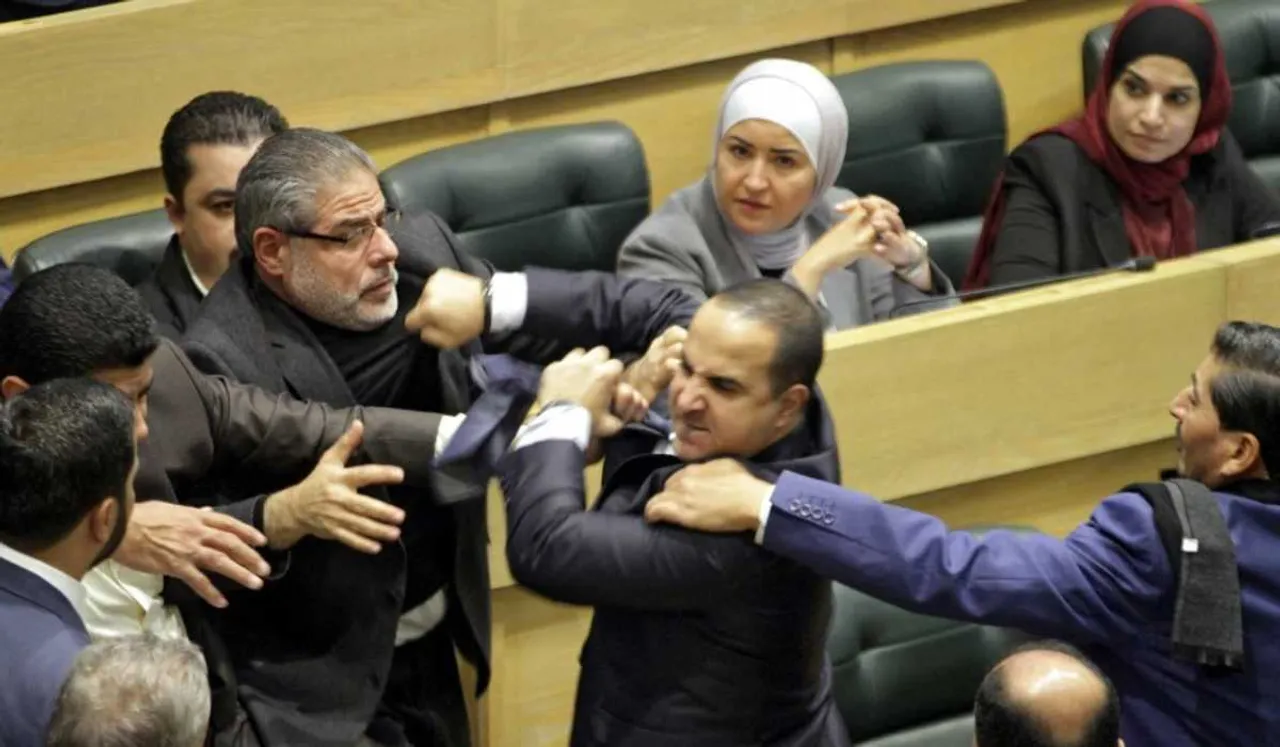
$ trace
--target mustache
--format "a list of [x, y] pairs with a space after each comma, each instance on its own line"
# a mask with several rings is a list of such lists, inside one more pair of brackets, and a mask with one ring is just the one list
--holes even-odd
[[393, 266], [389, 266], [385, 271], [381, 273], [375, 278], [364, 285], [361, 289], [362, 293], [367, 291], [385, 282], [389, 282], [394, 285], [398, 282], [398, 270]]

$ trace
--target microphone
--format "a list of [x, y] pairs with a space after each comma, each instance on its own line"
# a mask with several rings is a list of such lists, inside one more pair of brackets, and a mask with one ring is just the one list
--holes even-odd
[[[1119, 264], [1105, 267], [1040, 278], [1007, 283], [959, 292], [949, 298], [959, 300], [965, 300], [1000, 294], [1078, 279], [1120, 272], [1147, 272], [1153, 270], [1158, 262], [1154, 256], [1140, 256], [1131, 258]], [[889, 314], [888, 319], [893, 319], [906, 310], [929, 304], [937, 304], [942, 298], [937, 296], [909, 302], [896, 307]], [[1272, 227], [1276, 233], [1280, 233], [1280, 223], [1268, 224], [1262, 228]]]
[[1280, 234], [1280, 222], [1273, 221], [1264, 224], [1253, 230], [1250, 234], [1250, 240], [1258, 240], [1268, 238]]

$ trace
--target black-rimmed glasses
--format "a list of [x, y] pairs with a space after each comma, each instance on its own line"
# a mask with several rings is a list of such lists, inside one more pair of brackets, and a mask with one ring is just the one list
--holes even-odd
[[352, 229], [346, 235], [339, 235], [319, 233], [312, 231], [305, 231], [278, 229], [283, 233], [292, 237], [318, 240], [340, 245], [346, 250], [357, 250], [366, 248], [379, 228], [390, 232], [398, 223], [402, 215], [400, 211], [389, 209], [376, 221]]

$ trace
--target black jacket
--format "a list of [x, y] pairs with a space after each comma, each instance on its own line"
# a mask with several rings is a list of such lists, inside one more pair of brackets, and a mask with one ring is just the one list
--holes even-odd
[[[1009, 155], [1004, 174], [1005, 212], [993, 251], [988, 286], [1042, 278], [1120, 264], [1133, 256], [1125, 230], [1118, 186], [1075, 143], [1062, 135], [1048, 134], [1027, 141]], [[1280, 221], [1280, 198], [1253, 173], [1233, 138], [1225, 133], [1216, 149], [1194, 158], [1184, 187], [1196, 213], [1196, 245], [1199, 250], [1219, 248], [1250, 240], [1254, 231], [1269, 222]]]
[[196, 316], [203, 298], [188, 270], [176, 234], [171, 239], [159, 264], [151, 276], [135, 287], [156, 320], [160, 334], [177, 342]]
[[[350, 745], [364, 732], [382, 696], [391, 662], [396, 624], [403, 605], [407, 556], [403, 544], [386, 545], [380, 554], [368, 557], [336, 543], [307, 538], [294, 547], [290, 574], [258, 595], [252, 604], [235, 605], [217, 613], [217, 626], [234, 660], [241, 693], [261, 740], [269, 744]], [[185, 346], [192, 359], [204, 370], [336, 405], [356, 404], [340, 372], [308, 328], [280, 299], [255, 280], [253, 258], [246, 258], [223, 276], [205, 301], [197, 321], [188, 331]], [[481, 690], [488, 682], [490, 621], [484, 482], [442, 471], [422, 499], [452, 508], [455, 549], [447, 622], [462, 653], [477, 666]], [[530, 273], [526, 330], [542, 325], [572, 345], [591, 338], [593, 325], [604, 327], [622, 321], [637, 338], [631, 347], [642, 350], [650, 335], [653, 305], [665, 297], [656, 284], [635, 286], [646, 290], [628, 315], [605, 305], [614, 297], [592, 293], [593, 281], [581, 276], [582, 286], [564, 280], [558, 272]], [[395, 237], [400, 250], [399, 271], [424, 279], [441, 266], [488, 277], [488, 266], [461, 253], [450, 231], [433, 215], [406, 219]], [[470, 356], [475, 346], [463, 351], [439, 351], [438, 398], [444, 414], [464, 412], [471, 402]], [[525, 334], [499, 341], [504, 350], [545, 361], [565, 348]]]
[[[831, 584], [803, 566], [763, 551], [749, 535], [711, 535], [644, 521], [645, 503], [681, 465], [677, 458], [652, 453], [667, 431], [637, 423], [606, 443], [604, 483], [596, 508], [584, 512], [583, 453], [572, 441], [545, 441], [513, 451], [500, 462], [499, 470], [508, 504], [508, 558], [517, 581], [555, 600], [596, 607], [591, 630], [583, 649], [571, 744], [577, 747], [737, 747], [750, 744], [777, 747], [831, 747], [848, 744], [847, 733], [833, 702], [825, 643], [831, 612]], [[769, 480], [788, 470], [839, 483], [839, 466], [832, 423], [820, 398], [815, 398], [801, 427], [750, 462], [750, 469]]]

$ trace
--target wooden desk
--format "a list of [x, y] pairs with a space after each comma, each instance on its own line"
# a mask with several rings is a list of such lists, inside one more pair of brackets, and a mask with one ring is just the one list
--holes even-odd
[[[1280, 296], [1271, 290], [1280, 279], [1280, 240], [1271, 240], [1163, 264], [1150, 273], [1116, 275], [1067, 283], [832, 335], [820, 380], [836, 420], [845, 483], [903, 505], [938, 515], [953, 526], [995, 523], [1030, 525], [1061, 537], [1085, 518], [1097, 501], [1130, 482], [1153, 478], [1159, 469], [1174, 465], [1173, 424], [1166, 406], [1207, 352], [1217, 325], [1237, 316], [1280, 323]], [[495, 577], [494, 680], [486, 702], [491, 746], [564, 744], [577, 674], [577, 654], [589, 620], [588, 610], [549, 603], [516, 586], [505, 588], [501, 503], [490, 505]]]

